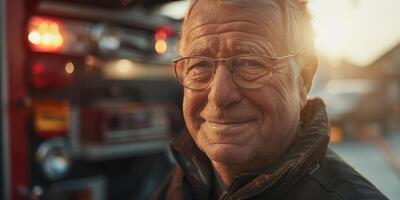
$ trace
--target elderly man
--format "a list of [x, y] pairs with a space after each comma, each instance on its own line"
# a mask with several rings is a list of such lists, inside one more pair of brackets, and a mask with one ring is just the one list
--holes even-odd
[[178, 165], [164, 185], [158, 191], [155, 199], [306, 199], [387, 199], [374, 186], [345, 163], [327, 147], [329, 139], [329, 126], [323, 102], [319, 99], [307, 100], [317, 62], [313, 46], [312, 29], [305, 1], [293, 0], [199, 0], [193, 1], [184, 22], [180, 50], [180, 58], [174, 60], [176, 77], [184, 88], [183, 113], [187, 129], [170, 145]]

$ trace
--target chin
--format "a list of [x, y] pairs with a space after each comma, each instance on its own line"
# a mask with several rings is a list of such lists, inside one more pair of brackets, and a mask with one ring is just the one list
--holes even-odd
[[249, 158], [245, 150], [244, 150], [236, 145], [228, 144], [213, 144], [213, 145], [209, 147], [206, 151], [207, 156], [213, 161], [216, 162], [223, 164], [235, 164], [235, 165], [239, 164], [246, 163], [247, 159]]

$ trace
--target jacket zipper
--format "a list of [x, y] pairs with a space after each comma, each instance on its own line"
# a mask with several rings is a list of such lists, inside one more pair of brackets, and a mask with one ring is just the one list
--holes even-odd
[[[268, 185], [263, 188], [262, 189], [248, 195], [246, 195], [243, 197], [239, 197], [238, 200], [243, 200], [249, 198], [258, 194], [271, 187], [278, 181], [291, 169], [290, 172], [294, 169], [289, 166], [287, 167], [286, 167], [284, 171], [277, 177]], [[306, 156], [307, 158], [309, 154], [314, 151], [321, 142], [321, 140], [316, 143], [316, 144], [312, 146], [308, 152], [307, 154], [306, 152]]]
[[272, 180], [270, 184], [269, 184], [263, 188], [255, 192], [249, 194], [242, 197], [239, 197], [238, 200], [242, 200], [247, 199], [258, 194], [259, 194], [269, 188], [276, 184], [279, 180], [281, 180], [283, 176], [289, 172], [290, 167], [286, 167], [286, 169], [279, 175], [273, 180]]
[[228, 193], [227, 189], [226, 191], [224, 191], [219, 199], [219, 200], [223, 200]]

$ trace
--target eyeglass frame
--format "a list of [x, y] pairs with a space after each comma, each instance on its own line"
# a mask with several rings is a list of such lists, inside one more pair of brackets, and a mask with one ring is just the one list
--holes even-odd
[[[170, 61], [175, 64], [174, 65], [174, 69], [175, 77], [182, 87], [192, 90], [198, 91], [203, 90], [209, 87], [210, 86], [216, 72], [217, 67], [219, 62], [223, 62], [227, 68], [228, 67], [229, 67], [231, 75], [232, 82], [238, 87], [244, 89], [257, 89], [262, 87], [266, 85], [270, 80], [273, 76], [273, 73], [275, 69], [274, 66], [280, 62], [280, 60], [292, 58], [296, 57], [300, 54], [298, 53], [294, 53], [296, 54], [291, 54], [283, 56], [275, 57], [269, 56], [262, 54], [243, 54], [237, 55], [227, 58], [212, 58], [204, 56], [189, 56], [179, 57], [172, 60]], [[233, 71], [232, 66], [227, 64], [228, 62], [229, 61], [235, 58], [240, 57], [244, 57], [247, 56], [257, 56], [262, 57], [276, 61], [278, 62], [273, 64], [271, 67], [272, 67], [271, 78], [265, 83], [259, 87], [253, 88], [246, 88], [241, 86], [237, 83], [236, 82], [233, 77]], [[203, 87], [199, 89], [196, 89], [190, 88], [186, 86], [179, 80], [176, 67], [177, 66], [177, 62], [184, 59], [188, 59], [189, 58], [200, 58], [205, 59], [213, 63], [213, 72], [211, 77], [207, 84]]]

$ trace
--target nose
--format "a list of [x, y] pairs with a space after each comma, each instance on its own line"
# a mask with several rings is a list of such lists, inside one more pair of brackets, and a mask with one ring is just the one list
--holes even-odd
[[[208, 96], [208, 101], [218, 107], [224, 108], [227, 107], [232, 104], [240, 102], [242, 98], [242, 94], [240, 93], [239, 89], [236, 85], [232, 80], [230, 71], [227, 67], [223, 66], [217, 66], [216, 69], [212, 82], [210, 86], [210, 90]], [[224, 65], [223, 63], [219, 63], [219, 65]]]

